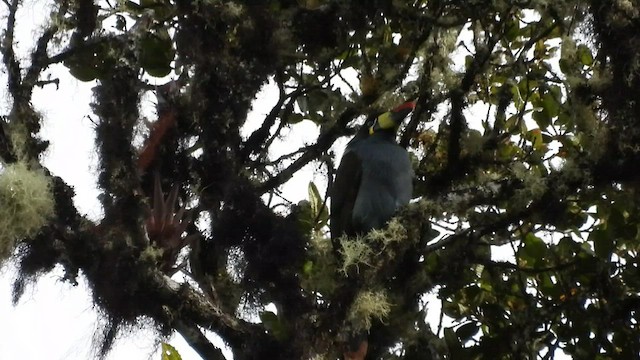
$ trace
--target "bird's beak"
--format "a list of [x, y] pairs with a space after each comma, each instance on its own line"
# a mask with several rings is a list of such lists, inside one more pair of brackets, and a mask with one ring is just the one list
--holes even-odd
[[396, 112], [405, 109], [411, 109], [411, 110], [415, 109], [416, 103], [415, 101], [408, 101], [397, 107], [392, 110], [392, 112]]
[[391, 111], [391, 115], [394, 121], [395, 122], [399, 125], [404, 119], [406, 117], [415, 109], [416, 103], [412, 101], [408, 102], [406, 102], [403, 104], [395, 108]]

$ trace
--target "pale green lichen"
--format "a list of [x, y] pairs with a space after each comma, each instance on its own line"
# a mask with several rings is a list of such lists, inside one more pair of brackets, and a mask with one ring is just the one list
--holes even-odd
[[12, 150], [15, 155], [20, 159], [23, 159], [25, 156], [26, 150], [26, 145], [30, 135], [26, 127], [23, 123], [11, 123], [9, 127], [10, 138]]
[[567, 36], [563, 36], [565, 37], [562, 37], [561, 48], [561, 58], [564, 59], [577, 59], [577, 46], [575, 41], [576, 40], [571, 37]]
[[358, 237], [354, 239], [344, 236], [340, 239], [341, 249], [341, 253], [343, 257], [343, 264], [341, 270], [346, 274], [351, 267], [355, 266], [357, 271], [359, 271], [360, 265], [364, 265], [371, 266], [371, 260], [373, 255], [373, 251], [370, 246], [366, 242], [364, 238]]
[[529, 172], [527, 168], [523, 163], [519, 162], [516, 162], [511, 165], [510, 169], [512, 173], [517, 179], [522, 180], [523, 180], [529, 176]]
[[144, 262], [145, 263], [156, 263], [161, 259], [164, 252], [164, 250], [160, 248], [158, 248], [154, 246], [147, 246], [140, 254], [140, 261]]
[[391, 306], [384, 291], [363, 291], [358, 294], [349, 311], [348, 320], [352, 326], [354, 331], [367, 330], [371, 327], [372, 320], [374, 319], [382, 320], [386, 318], [391, 310]]
[[587, 149], [589, 157], [595, 162], [600, 160], [606, 155], [607, 151], [607, 144], [609, 140], [609, 135], [608, 128], [600, 121], [594, 128], [590, 135], [589, 148]]
[[311, 360], [323, 360], [327, 359], [326, 355], [322, 354], [317, 354], [313, 355], [310, 359]]
[[524, 184], [532, 200], [533, 199], [538, 199], [544, 195], [547, 190], [547, 186], [546, 179], [541, 176], [538, 172], [532, 172], [533, 175], [525, 178]]
[[302, 270], [301, 284], [304, 289], [310, 292], [320, 293], [324, 295], [333, 293], [337, 285], [336, 274], [336, 259], [334, 256], [333, 249], [330, 239], [317, 232], [313, 232], [310, 241], [309, 258], [304, 264]]
[[514, 163], [511, 167], [511, 172], [516, 178], [522, 181], [523, 188], [516, 190], [514, 196], [510, 199], [509, 206], [513, 209], [522, 209], [528, 206], [531, 202], [539, 199], [544, 195], [548, 188], [546, 180], [537, 170], [528, 168], [523, 163]]
[[443, 206], [442, 202], [429, 199], [423, 197], [414, 205], [417, 212], [423, 218], [430, 218], [434, 216], [443, 215], [446, 211], [447, 207]]
[[585, 169], [580, 167], [579, 163], [574, 160], [569, 158], [564, 161], [560, 170], [562, 171], [562, 177], [565, 183], [570, 183], [581, 182], [590, 176], [589, 171]]
[[623, 13], [627, 19], [634, 19], [638, 17], [639, 16], [639, 12], [637, 8], [631, 1], [627, 0], [619, 0], [615, 1], [615, 3], [616, 7], [617, 6], [621, 13]]
[[592, 71], [592, 75], [588, 80], [588, 85], [593, 89], [594, 93], [599, 93], [605, 91], [611, 87], [613, 79], [611, 71], [607, 71], [602, 69], [598, 67], [594, 67]]
[[463, 150], [468, 156], [473, 156], [481, 154], [484, 148], [484, 139], [482, 135], [479, 131], [471, 129], [468, 132], [462, 144]]
[[392, 218], [384, 229], [380, 230], [373, 230], [366, 236], [370, 241], [382, 243], [385, 248], [388, 244], [400, 242], [407, 238], [407, 231], [397, 218]]
[[18, 160], [28, 163], [33, 160], [33, 148], [35, 136], [30, 129], [29, 124], [35, 124], [40, 122], [41, 116], [40, 114], [27, 104], [19, 103], [14, 106], [9, 117], [9, 121], [5, 130], [8, 136], [12, 152]]
[[54, 202], [49, 180], [42, 171], [28, 169], [26, 165], [20, 162], [6, 166], [0, 174], [0, 262], [8, 258], [19, 241], [23, 239], [35, 236], [54, 214]]
[[310, 240], [311, 249], [319, 255], [323, 256], [330, 253], [332, 249], [332, 244], [328, 237], [318, 232], [314, 231], [311, 235]]
[[244, 15], [245, 11], [244, 7], [240, 4], [232, 2], [227, 2], [223, 8], [223, 13], [231, 18], [238, 18]]

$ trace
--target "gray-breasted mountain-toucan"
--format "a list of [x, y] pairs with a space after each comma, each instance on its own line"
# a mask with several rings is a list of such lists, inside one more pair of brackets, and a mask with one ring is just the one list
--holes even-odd
[[[408, 204], [412, 196], [413, 170], [408, 152], [396, 143], [396, 132], [403, 120], [415, 107], [415, 102], [407, 102], [390, 111], [369, 118], [347, 145], [336, 174], [331, 193], [330, 231], [334, 249], [339, 255], [341, 247], [339, 239], [342, 235], [352, 236], [363, 235], [371, 230], [383, 228], [399, 208]], [[363, 359], [367, 351], [366, 334], [356, 334], [345, 355], [345, 359]]]
[[366, 233], [371, 230], [382, 228], [398, 209], [410, 201], [412, 193], [413, 172], [408, 152], [396, 143], [396, 132], [403, 119], [415, 108], [415, 102], [407, 102], [392, 110], [367, 120], [347, 145], [336, 174], [331, 193], [331, 209], [330, 218], [331, 236], [335, 247], [340, 245], [335, 242], [341, 235], [353, 236]]

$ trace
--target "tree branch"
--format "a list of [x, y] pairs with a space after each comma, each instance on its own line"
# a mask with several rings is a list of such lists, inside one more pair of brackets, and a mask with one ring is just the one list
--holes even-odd
[[179, 319], [174, 324], [175, 328], [183, 337], [186, 341], [203, 359], [212, 360], [226, 360], [226, 358], [220, 349], [213, 345], [196, 325]]
[[175, 328], [179, 331], [185, 330], [191, 335], [200, 336], [192, 332], [196, 325], [217, 333], [234, 348], [242, 348], [244, 343], [250, 342], [257, 337], [263, 336], [265, 329], [259, 324], [253, 324], [237, 318], [232, 314], [228, 314], [211, 302], [203, 295], [195, 291], [190, 285], [180, 284], [158, 271], [155, 271], [148, 286], [152, 289], [157, 289], [159, 297], [158, 305], [167, 304], [173, 312], [170, 316], [174, 319], [180, 319], [181, 323]]
[[336, 139], [343, 135], [347, 124], [357, 116], [358, 112], [355, 107], [347, 107], [340, 116], [334, 126], [324, 133], [320, 134], [315, 144], [308, 146], [308, 150], [304, 153], [289, 166], [274, 176], [258, 186], [258, 190], [261, 194], [267, 192], [281, 185], [287, 181], [299, 170], [310, 162], [318, 158], [334, 143]]
[[[31, 54], [31, 64], [27, 71], [23, 81], [24, 87], [30, 91], [31, 91], [38, 82], [38, 80], [42, 71], [48, 64], [47, 49], [49, 43], [58, 30], [58, 25], [50, 25], [43, 33], [37, 41], [36, 49]], [[61, 6], [60, 13], [64, 13], [66, 8], [65, 6]]]
[[14, 44], [14, 36], [16, 16], [20, 0], [11, 0], [11, 3], [7, 0], [3, 0], [7, 6], [9, 11], [7, 18], [7, 25], [0, 49], [3, 55], [3, 61], [7, 70], [9, 92], [15, 97], [20, 92], [21, 82], [22, 80], [20, 70], [20, 65], [15, 57], [15, 53], [13, 48]]
[[308, 88], [299, 88], [288, 94], [285, 93], [283, 82], [278, 81], [279, 93], [279, 97], [278, 101], [271, 110], [269, 114], [265, 118], [261, 127], [253, 132], [245, 142], [240, 154], [239, 158], [247, 158], [252, 154], [258, 153], [265, 148], [265, 142], [269, 135], [269, 130], [275, 123], [279, 116], [284, 117], [281, 112], [285, 112], [289, 109], [289, 114], [293, 109], [293, 102], [300, 96], [313, 89], [317, 88], [317, 86], [313, 86]]
[[[35, 49], [31, 53], [31, 64], [23, 80], [23, 85], [30, 92], [32, 91], [34, 86], [38, 84], [38, 80], [43, 69], [50, 65], [50, 64], [47, 52], [48, 45], [58, 31], [59, 30], [58, 23], [54, 21], [48, 26], [37, 40]], [[68, 1], [63, 1], [59, 7], [57, 16], [62, 18], [68, 9]]]
[[556, 265], [537, 268], [533, 268], [521, 267], [516, 264], [506, 261], [494, 261], [488, 260], [479, 262], [482, 265], [489, 267], [493, 267], [503, 269], [509, 269], [518, 271], [530, 274], [537, 274], [552, 271], [560, 271], [575, 265], [577, 261], [572, 261], [567, 263], [557, 264]]

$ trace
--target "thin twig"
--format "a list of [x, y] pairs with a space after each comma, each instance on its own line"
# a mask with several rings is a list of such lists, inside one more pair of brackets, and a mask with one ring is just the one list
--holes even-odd
[[335, 140], [343, 134], [347, 124], [357, 116], [360, 112], [354, 107], [348, 107], [343, 112], [334, 126], [324, 133], [319, 136], [315, 144], [307, 147], [307, 151], [305, 152], [289, 166], [263, 183], [258, 189], [259, 193], [264, 193], [277, 187], [289, 180], [296, 172], [310, 162], [316, 159], [333, 144]]

